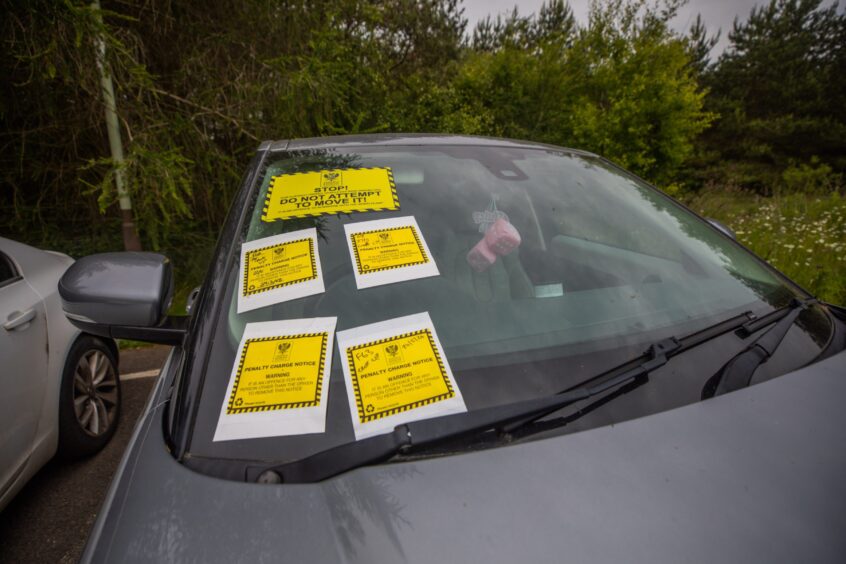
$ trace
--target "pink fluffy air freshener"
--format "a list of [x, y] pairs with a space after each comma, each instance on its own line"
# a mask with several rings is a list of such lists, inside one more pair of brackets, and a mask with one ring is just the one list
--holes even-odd
[[482, 272], [486, 270], [496, 262], [497, 257], [488, 246], [484, 238], [483, 237], [468, 253], [466, 259], [469, 265], [477, 272]]
[[487, 244], [487, 247], [497, 255], [504, 256], [509, 254], [521, 244], [521, 236], [515, 227], [503, 218], [498, 218], [485, 234], [484, 240]]

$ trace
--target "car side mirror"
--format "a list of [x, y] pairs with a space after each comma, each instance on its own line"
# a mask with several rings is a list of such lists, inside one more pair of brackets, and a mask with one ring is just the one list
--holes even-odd
[[731, 238], [736, 240], [736, 234], [728, 227], [722, 223], [714, 219], [710, 218], [706, 218], [709, 223], [723, 233]]
[[168, 258], [160, 254], [140, 252], [120, 252], [91, 255], [80, 259], [70, 266], [60, 280], [58, 288], [65, 314], [72, 324], [86, 332], [105, 337], [137, 340], [174, 345], [181, 344], [186, 333], [186, 318], [168, 316], [167, 312], [173, 296], [173, 277], [172, 266]]

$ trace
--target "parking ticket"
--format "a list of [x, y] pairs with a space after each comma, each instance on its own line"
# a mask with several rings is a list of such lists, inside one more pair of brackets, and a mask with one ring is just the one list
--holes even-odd
[[413, 216], [401, 217], [345, 224], [344, 228], [352, 261], [356, 285], [360, 289], [439, 275], [439, 271], [418, 224]]
[[332, 348], [337, 317], [264, 322], [247, 324], [239, 346], [226, 391], [213, 441], [217, 441], [324, 432], [328, 394], [328, 380], [331, 367]]
[[392, 431], [396, 425], [417, 420], [466, 411], [462, 396], [453, 376], [434, 327], [428, 313], [421, 313], [338, 332], [337, 336], [356, 440]]

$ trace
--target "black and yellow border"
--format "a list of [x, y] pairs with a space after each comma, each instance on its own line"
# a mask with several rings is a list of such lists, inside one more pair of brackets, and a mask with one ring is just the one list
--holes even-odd
[[[275, 289], [317, 279], [317, 273], [315, 252], [314, 245], [314, 239], [310, 237], [271, 245], [250, 250], [245, 252], [244, 266], [242, 286], [242, 295], [245, 297], [263, 293]], [[254, 290], [249, 290], [248, 282], [249, 276], [250, 257], [251, 253], [263, 251], [267, 249], [299, 243], [304, 241], [308, 241], [312, 274], [308, 276], [301, 278], [280, 283]]]
[[[377, 272], [426, 264], [430, 262], [429, 258], [423, 245], [417, 229], [412, 225], [406, 225], [398, 227], [377, 229], [375, 230], [358, 232], [350, 235], [356, 266], [356, 270], [359, 275], [364, 275]], [[403, 230], [404, 229], [411, 229], [413, 237], [423, 260], [397, 265], [387, 266], [363, 271], [361, 265], [358, 246], [356, 237], [360, 235], [368, 235], [374, 233]]]
[[[333, 169], [287, 173], [272, 177], [263, 206], [261, 220], [267, 223], [289, 219], [305, 218], [344, 213], [384, 211], [396, 210], [401, 209], [395, 182], [391, 167], [355, 167], [357, 168]], [[330, 211], [314, 211], [288, 215], [278, 218], [268, 218], [269, 206], [280, 179], [298, 175], [331, 172], [346, 172], [356, 170], [387, 170], [388, 180], [392, 198], [392, 206], [376, 208], [363, 208], [354, 206]]]
[[[350, 347], [346, 350], [347, 360], [360, 423], [370, 422], [403, 412], [455, 397], [455, 392], [430, 329], [423, 329]], [[360, 349], [407, 338], [421, 334], [425, 334], [435, 357], [441, 375], [448, 391], [444, 394], [385, 410], [368, 414], [365, 410], [361, 394], [353, 356], [354, 352]]]
[[[312, 333], [290, 335], [283, 335], [249, 339], [245, 343], [242, 349], [235, 378], [227, 405], [226, 415], [302, 408], [319, 406], [322, 391], [328, 336], [328, 332]], [[251, 343], [278, 340], [294, 340], [299, 338], [318, 337], [322, 337], [321, 350], [318, 366], [317, 382], [314, 400], [303, 402], [287, 403], [248, 407], [235, 407], [234, 404], [247, 352]]]

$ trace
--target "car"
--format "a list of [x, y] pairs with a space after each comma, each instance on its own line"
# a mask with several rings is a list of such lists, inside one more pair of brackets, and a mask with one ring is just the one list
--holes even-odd
[[0, 382], [3, 392], [0, 396], [0, 511], [4, 508], [42, 466], [57, 454], [60, 458], [69, 459], [93, 454], [105, 446], [115, 431], [120, 413], [120, 382], [118, 370], [118, 348], [113, 340], [82, 332], [71, 324], [63, 313], [57, 287], [60, 277], [73, 262], [72, 258], [56, 252], [44, 251], [0, 237], [0, 322], [3, 326], [0, 336]]
[[445, 135], [376, 134], [263, 142], [252, 160], [222, 228], [212, 262], [186, 318], [169, 316], [174, 264], [158, 253], [112, 253], [81, 258], [59, 282], [65, 312], [81, 330], [111, 338], [127, 338], [173, 345], [89, 536], [82, 561], [477, 562], [625, 561], [630, 562], [838, 562], [846, 558], [846, 409], [846, 311], [821, 302], [736, 241], [727, 228], [700, 217], [656, 188], [594, 153], [516, 140]]

